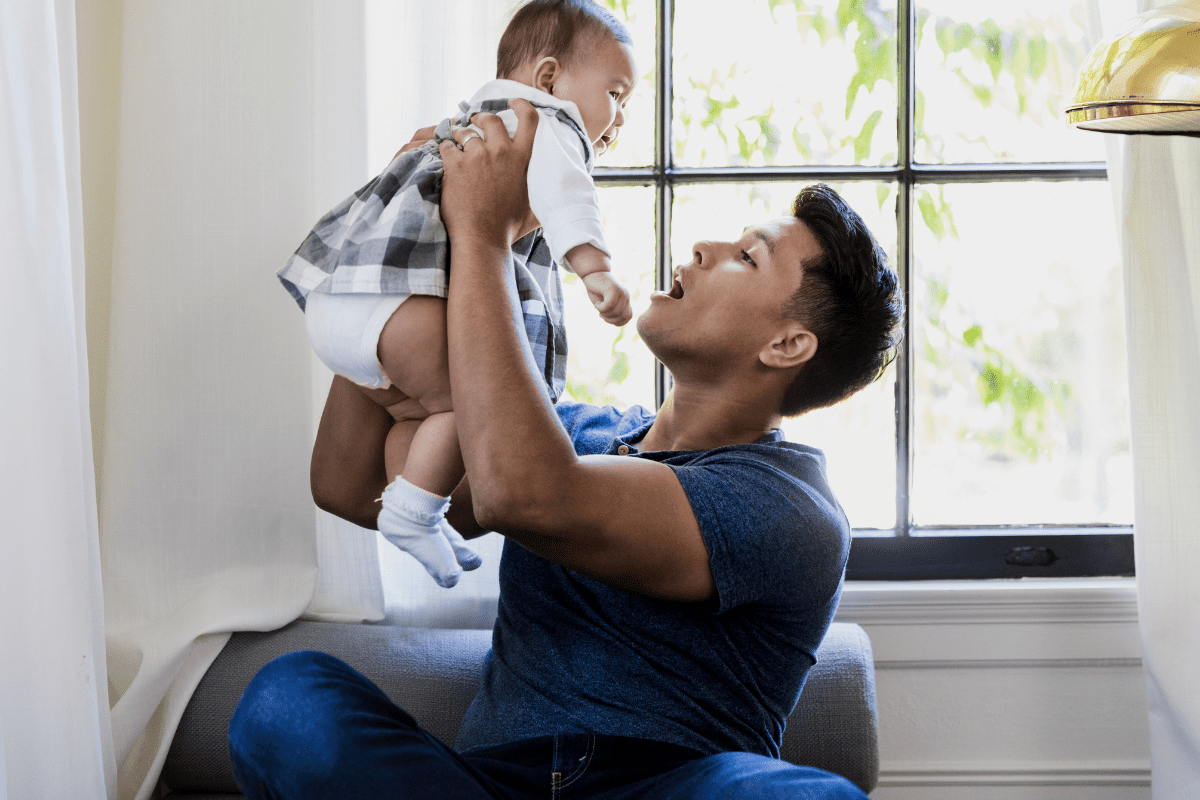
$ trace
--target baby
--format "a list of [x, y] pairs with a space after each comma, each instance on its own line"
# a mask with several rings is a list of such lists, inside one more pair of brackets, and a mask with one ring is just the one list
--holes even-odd
[[[305, 313], [308, 336], [316, 353], [331, 370], [356, 384], [367, 398], [390, 411], [393, 422], [382, 448], [388, 480], [377, 517], [378, 530], [393, 544], [417, 558], [441, 587], [455, 586], [463, 570], [478, 567], [481, 559], [445, 519], [450, 494], [465, 474], [450, 399], [445, 323], [449, 245], [439, 214], [442, 166], [438, 145], [465, 127], [473, 128], [458, 145], [466, 149], [481, 131], [469, 124], [472, 115], [482, 110], [500, 114], [512, 136], [517, 124], [507, 99], [527, 99], [540, 110], [528, 178], [529, 204], [541, 228], [513, 245], [510, 296], [496, 301], [510, 303], [524, 325], [540, 378], [545, 380], [552, 400], [557, 400], [565, 384], [566, 341], [563, 326], [559, 264], [579, 276], [602, 319], [619, 327], [631, 318], [628, 292], [612, 277], [591, 172], [594, 156], [610, 147], [624, 121], [623, 109], [637, 80], [628, 31], [616, 18], [591, 0], [532, 0], [517, 11], [500, 39], [496, 80], [483, 85], [470, 101], [460, 105], [461, 115], [439, 124], [433, 141], [398, 155], [380, 175], [324, 216], [277, 275]], [[321, 427], [338, 430], [336, 403], [327, 404]]]

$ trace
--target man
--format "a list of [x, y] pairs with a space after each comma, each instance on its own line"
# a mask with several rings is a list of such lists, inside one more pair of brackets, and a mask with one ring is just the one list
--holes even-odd
[[249, 686], [230, 727], [235, 770], [248, 797], [607, 798], [862, 798], [862, 793], [840, 777], [777, 760], [782, 729], [837, 605], [849, 544], [849, 525], [826, 483], [820, 452], [781, 440], [780, 418], [841, 400], [875, 378], [895, 353], [902, 307], [896, 278], [858, 216], [827, 187], [810, 187], [797, 198], [794, 217], [749, 227], [735, 242], [698, 242], [691, 263], [677, 268], [670, 292], [656, 294], [637, 324], [643, 340], [671, 371], [676, 385], [657, 415], [550, 402], [526, 363], [525, 346], [510, 309], [493, 301], [505, 295], [505, 260], [512, 242], [531, 228], [523, 178], [536, 117], [529, 104], [513, 101], [522, 124], [512, 141], [492, 115], [475, 118], [487, 136], [442, 148], [447, 167], [442, 209], [453, 246], [447, 321], [451, 386], [468, 484], [455, 498], [462, 533], [495, 530], [505, 536], [499, 612], [482, 690], [468, 711], [454, 751], [432, 738], [353, 669], [324, 654], [295, 653], [270, 663]]

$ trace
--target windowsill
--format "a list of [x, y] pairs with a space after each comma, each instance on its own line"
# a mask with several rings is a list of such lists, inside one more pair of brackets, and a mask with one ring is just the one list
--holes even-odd
[[847, 581], [842, 592], [837, 619], [867, 624], [953, 623], [957, 624], [1011, 622], [1137, 622], [1136, 578], [1114, 578], [1083, 578], [916, 581]]
[[870, 636], [877, 669], [937, 668], [1028, 667], [1140, 668], [1141, 650], [1137, 621], [1136, 582], [1135, 578], [985, 580], [981, 581], [846, 582], [835, 621], [860, 623]]

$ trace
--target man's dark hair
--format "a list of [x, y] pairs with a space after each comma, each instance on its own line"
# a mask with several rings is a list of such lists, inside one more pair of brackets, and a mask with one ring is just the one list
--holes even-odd
[[817, 352], [803, 367], [785, 394], [780, 413], [788, 417], [834, 404], [854, 394], [877, 378], [895, 357], [903, 334], [904, 303], [897, 274], [888, 264], [886, 255], [861, 218], [833, 189], [821, 183], [805, 187], [793, 201], [792, 215], [806, 225], [820, 244], [821, 254], [803, 262], [801, 284], [784, 304], [784, 316], [804, 324], [818, 339]]
[[501, 37], [498, 49], [497, 78], [508, 78], [523, 66], [543, 57], [554, 56], [565, 67], [571, 67], [575, 59], [586, 54], [587, 48], [597, 35], [610, 35], [621, 44], [630, 45], [632, 39], [626, 27], [609, 11], [591, 0], [532, 0], [516, 12]]

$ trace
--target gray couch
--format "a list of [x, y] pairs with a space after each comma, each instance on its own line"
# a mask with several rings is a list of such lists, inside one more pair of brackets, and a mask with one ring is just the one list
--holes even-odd
[[[490, 645], [490, 631], [431, 629], [300, 621], [270, 633], [236, 633], [203, 678], [186, 709], [167, 757], [162, 777], [172, 796], [197, 800], [234, 800], [241, 796], [233, 778], [225, 733], [238, 699], [254, 673], [276, 656], [297, 650], [320, 650], [341, 658], [378, 684], [392, 699], [443, 741], [453, 743], [462, 716], [479, 686], [483, 659]], [[799, 702], [788, 721], [781, 757], [794, 763], [814, 766], [845, 776], [868, 793], [874, 788], [878, 773], [877, 722], [871, 645], [864, 631], [856, 624], [835, 623], [826, 636]]]

